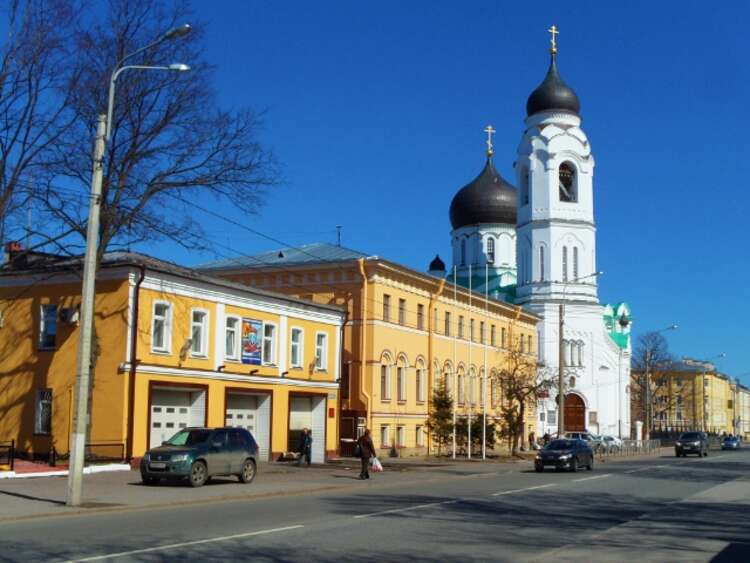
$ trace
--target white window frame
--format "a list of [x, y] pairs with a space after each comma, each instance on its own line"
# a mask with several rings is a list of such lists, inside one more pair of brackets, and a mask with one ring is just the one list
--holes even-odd
[[[155, 300], [152, 305], [151, 341], [151, 350], [153, 353], [164, 354], [171, 354], [172, 328], [172, 322], [173, 308], [171, 302], [160, 300]], [[157, 319], [156, 312], [156, 306], [166, 306], [167, 311], [164, 320], [163, 339], [164, 337], [164, 346], [160, 347], [156, 346], [154, 341], [155, 325]]]
[[[303, 368], [304, 364], [304, 328], [297, 326], [292, 326], [290, 330], [290, 368]], [[298, 362], [293, 362], [293, 351], [295, 347], [294, 336], [295, 332], [298, 332], [300, 337], [298, 342], [296, 344], [298, 356]]]
[[389, 430], [390, 426], [386, 424], [382, 424], [380, 427], [380, 442], [381, 448], [389, 448], [391, 444], [390, 445], [390, 441]]
[[[235, 315], [226, 315], [224, 323], [224, 335], [225, 359], [232, 361], [240, 361], [241, 357], [241, 344], [242, 322], [242, 318]], [[234, 355], [228, 355], [226, 348], [226, 337], [228, 329], [228, 321], [233, 319], [237, 323], [235, 328], [234, 343], [234, 348], [235, 352]]]
[[[278, 347], [278, 327], [276, 323], [267, 321], [264, 321], [262, 327], [262, 345], [261, 350], [262, 364], [271, 366], [276, 365], [277, 361]], [[272, 357], [270, 359], [266, 357], [266, 343], [267, 339], [266, 332], [266, 327], [270, 327], [273, 329], [271, 339], [271, 353]]]
[[391, 401], [391, 382], [390, 365], [385, 364], [381, 364], [380, 375], [380, 392], [382, 401]]
[[[202, 308], [192, 308], [190, 314], [190, 337], [191, 341], [190, 356], [196, 358], [208, 358], [208, 347], [210, 320], [209, 310]], [[193, 334], [193, 328], [195, 324], [194, 317], [195, 313], [204, 313], [204, 319], [201, 324], [202, 328], [201, 332], [200, 351], [194, 351], [193, 347], [195, 343], [192, 342]]]
[[406, 429], [405, 425], [398, 425], [396, 428], [396, 447], [406, 447]]
[[[320, 331], [317, 331], [315, 339], [315, 367], [316, 371], [326, 371], [328, 368], [328, 333]], [[319, 337], [323, 335], [323, 343], [322, 348], [319, 342]]]
[[415, 430], [415, 443], [416, 447], [424, 447], [424, 429], [422, 425], [416, 425]]
[[425, 400], [425, 380], [424, 367], [417, 367], [416, 370], [415, 380], [416, 386], [416, 401], [419, 403], [423, 403]]
[[[57, 346], [57, 316], [59, 313], [59, 309], [58, 304], [50, 303], [40, 305], [39, 335], [38, 340], [38, 350], [56, 350]], [[55, 342], [52, 346], [44, 344], [44, 338], [47, 326], [46, 319], [46, 310], [50, 308], [55, 308]]]
[[405, 366], [396, 366], [397, 378], [397, 400], [400, 402], [406, 402], [407, 398], [407, 374]]

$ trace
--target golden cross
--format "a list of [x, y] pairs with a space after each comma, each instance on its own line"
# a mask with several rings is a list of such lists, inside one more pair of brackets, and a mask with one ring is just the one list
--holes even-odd
[[492, 139], [492, 135], [497, 131], [489, 124], [484, 130], [487, 134], [487, 142], [486, 140], [487, 148], [487, 155], [490, 156], [494, 153], [493, 148]]
[[553, 24], [549, 30], [548, 28], [548, 31], [551, 35], [551, 43], [550, 52], [553, 54], [557, 54], [556, 37], [559, 33], [559, 32], [555, 25]]

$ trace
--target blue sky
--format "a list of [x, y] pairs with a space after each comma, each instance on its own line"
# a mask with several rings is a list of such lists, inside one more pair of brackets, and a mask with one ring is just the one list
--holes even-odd
[[[630, 302], [637, 333], [678, 323], [680, 329], [667, 335], [674, 353], [706, 358], [727, 352], [719, 367], [734, 377], [750, 372], [750, 348], [742, 319], [750, 315], [746, 281], [750, 275], [746, 221], [750, 169], [742, 164], [746, 159], [750, 78], [748, 59], [750, 4], [681, 2], [388, 2], [244, 2], [226, 1], [196, 2], [196, 17], [207, 22], [206, 59], [217, 65], [217, 88], [222, 105], [267, 108], [263, 142], [274, 150], [284, 166], [284, 185], [272, 191], [260, 215], [245, 217], [213, 201], [203, 204], [292, 245], [335, 239], [335, 225], [343, 225], [343, 244], [424, 270], [435, 253], [450, 259], [448, 208], [454, 193], [482, 170], [485, 125], [496, 127], [495, 162], [500, 172], [513, 182], [512, 164], [523, 129], [526, 97], [544, 77], [548, 62], [548, 26], [559, 26], [559, 71], [581, 98], [583, 124], [596, 158], [595, 193], [601, 300]], [[223, 256], [266, 251], [279, 245], [197, 212], [220, 255], [188, 253], [169, 243], [140, 249], [190, 265]]]

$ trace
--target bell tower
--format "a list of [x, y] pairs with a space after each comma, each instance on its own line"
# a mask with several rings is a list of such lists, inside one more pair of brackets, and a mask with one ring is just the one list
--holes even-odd
[[597, 304], [596, 267], [595, 226], [593, 210], [593, 182], [594, 160], [587, 136], [581, 128], [580, 103], [577, 94], [562, 80], [557, 67], [557, 28], [551, 27], [550, 65], [545, 78], [528, 98], [524, 133], [517, 151], [516, 172], [518, 184], [517, 237], [517, 302], [535, 309], [534, 305], [561, 300]]

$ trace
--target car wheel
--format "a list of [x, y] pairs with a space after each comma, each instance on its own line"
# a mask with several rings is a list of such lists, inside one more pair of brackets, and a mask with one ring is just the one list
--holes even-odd
[[703, 457], [708, 457], [708, 450], [706, 449], [703, 454]]
[[590, 459], [588, 466], [587, 464], [587, 469], [588, 471], [592, 471], [593, 470], [594, 462], [593, 455]]
[[207, 472], [207, 468], [205, 463], [201, 461], [197, 461], [192, 464], [189, 479], [190, 485], [193, 487], [198, 487], [203, 486], [207, 482], [208, 478]]
[[571, 465], [570, 470], [572, 472], [577, 472], [578, 470], [578, 462], [576, 457], [573, 457], [571, 461]]
[[242, 471], [239, 476], [240, 481], [243, 483], [250, 483], [254, 480], [256, 473], [256, 466], [255, 462], [251, 459], [246, 459], [243, 465]]
[[544, 469], [543, 466], [535, 466], [535, 471], [538, 472], [543, 472]]
[[147, 486], [153, 486], [158, 484], [160, 479], [153, 477], [142, 476], [142, 483]]

